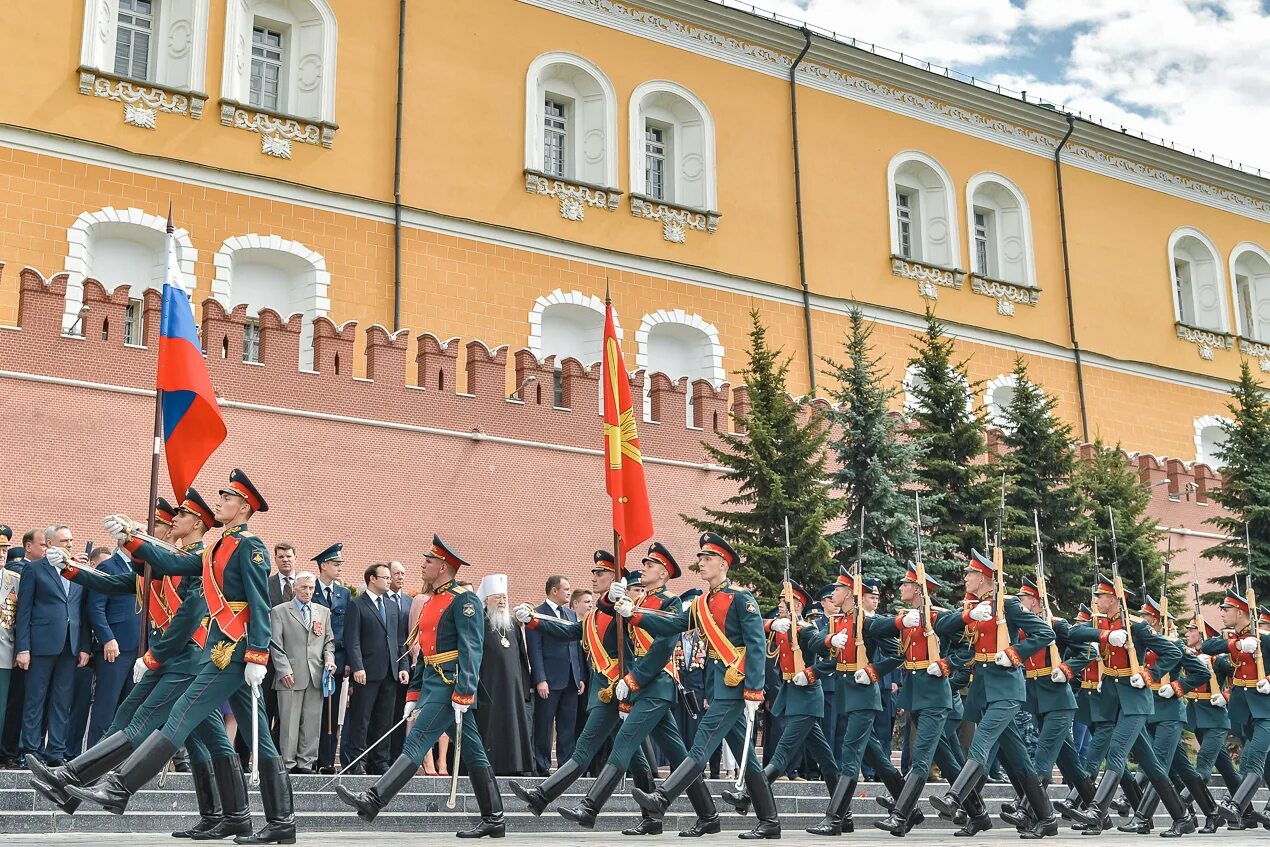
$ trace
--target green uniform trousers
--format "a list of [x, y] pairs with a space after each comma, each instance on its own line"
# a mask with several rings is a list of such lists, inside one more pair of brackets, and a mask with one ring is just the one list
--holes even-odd
[[1098, 721], [1093, 724], [1091, 742], [1083, 766], [1084, 772], [1092, 778], [1097, 776], [1101, 769], [1109, 748], [1115, 727], [1115, 721]]
[[[1038, 726], [1038, 739], [1033, 761], [1033, 772], [1043, 780], [1051, 779], [1053, 768], [1063, 754], [1064, 748], [1070, 745], [1072, 727], [1076, 709], [1054, 709], [1043, 714], [1033, 716]], [[1064, 770], [1064, 776], [1069, 779], [1076, 774], [1069, 774]]]
[[833, 754], [824, 733], [820, 718], [812, 715], [786, 716], [784, 727], [775, 751], [769, 760], [768, 767], [774, 767], [777, 774], [784, 774], [792, 758], [803, 753], [809, 756], [823, 774], [837, 771], [839, 766], [836, 758]]
[[[618, 710], [617, 698], [607, 704], [598, 702], [589, 709], [582, 733], [578, 736], [571, 758], [579, 767], [579, 774], [586, 770], [603, 744], [617, 733], [609, 761], [617, 764], [614, 758], [618, 753], [618, 742], [630, 747], [629, 753], [623, 749], [624, 767], [635, 773], [651, 772], [650, 764], [642, 748], [643, 735], [637, 738], [631, 735], [624, 742], [618, 728], [623, 725]], [[630, 722], [641, 703], [652, 704], [658, 702], [641, 700], [633, 704], [632, 712], [627, 716], [626, 723]], [[681, 750], [684, 746], [681, 737], [678, 745]], [[646, 718], [641, 717], [641, 730]], [[653, 729], [650, 724], [645, 734]], [[679, 761], [686, 755], [686, 751], [680, 756]]]
[[[673, 771], [688, 755], [676, 722], [670, 710], [672, 703], [663, 699], [641, 698], [633, 703], [615, 738], [608, 762], [624, 770], [639, 772], [650, 770], [650, 765], [643, 752], [644, 739], [651, 737], [667, 760]], [[587, 763], [578, 762], [583, 769]], [[578, 755], [575, 747], [575, 760]]]
[[[415, 719], [403, 745], [402, 754], [417, 766], [421, 766], [425, 755], [445, 733], [454, 738], [456, 724], [452, 702], [448, 698], [423, 701], [415, 715]], [[461, 762], [470, 774], [473, 770], [490, 767], [484, 744], [477, 728], [474, 709], [469, 709], [463, 716], [461, 729], [462, 739]], [[461, 764], [456, 760], [453, 767], [457, 769]]]
[[[975, 730], [967, 758], [977, 761], [987, 770], [991, 771], [994, 753], [1002, 738], [1012, 732], [1017, 739], [1017, 732], [1014, 728], [1014, 720], [1021, 707], [1021, 702], [1017, 700], [998, 700], [988, 704], [983, 711]], [[1009, 745], [1010, 750], [1014, 745]]]
[[[236, 717], [239, 729], [248, 745], [252, 744], [252, 727], [255, 722], [261, 762], [280, 757], [271, 736], [265, 711], [263, 692], [258, 696], [254, 710], [251, 691], [243, 679], [243, 665], [234, 663], [222, 671], [209, 661], [204, 664], [172, 705], [162, 728], [163, 733], [175, 746], [181, 746], [198, 729], [199, 725], [219, 714], [220, 705], [228, 701]], [[163, 688], [171, 674], [164, 674], [158, 686]]]
[[[951, 773], [958, 775], [966, 760], [965, 752], [962, 747], [959, 731], [962, 720], [954, 711], [946, 718], [942, 733], [942, 738], [936, 752], [936, 762], [943, 771], [947, 765], [951, 766]], [[955, 776], [948, 781], [954, 780]]]
[[739, 764], [744, 757], [747, 772], [762, 774], [763, 769], [756, 756], [752, 738], [746, 739], [745, 701], [741, 699], [714, 700], [707, 709], [698, 726], [694, 745], [687, 755], [704, 771], [713, 753], [725, 740]]
[[862, 761], [867, 763], [878, 778], [889, 777], [893, 774], [898, 774], [898, 770], [891, 764], [890, 757], [884, 753], [880, 743], [874, 732], [874, 723], [878, 712], [871, 710], [858, 710], [848, 712], [847, 722], [841, 745], [838, 772], [841, 779], [859, 779]]
[[[189, 674], [171, 672], [159, 674], [149, 670], [132, 689], [116, 711], [115, 717], [104, 738], [121, 730], [135, 747], [153, 732], [163, 726], [181, 693], [185, 691], [193, 677]], [[194, 729], [186, 740], [185, 745], [193, 763], [209, 762], [214, 757], [234, 755], [234, 749], [227, 736], [222, 717], [218, 709]]]
[[1267, 756], [1270, 752], [1270, 719], [1251, 718], [1251, 733], [1245, 738], [1240, 760], [1240, 774], [1246, 776], [1253, 774], [1264, 777]]
[[[925, 708], [910, 714], [915, 727], [915, 735], [910, 747], [910, 773], [930, 774], [933, 759], [939, 758], [941, 771], [945, 771], [950, 764], [947, 760], [947, 751], [943, 743], [945, 739], [944, 730], [951, 709], [945, 708]], [[955, 772], [951, 775], [944, 773], [945, 778], [951, 781], [957, 776]], [[956, 766], [956, 771], [960, 770], [960, 766]]]

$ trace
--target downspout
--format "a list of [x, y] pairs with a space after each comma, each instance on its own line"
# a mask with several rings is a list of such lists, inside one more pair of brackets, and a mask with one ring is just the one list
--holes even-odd
[[1077, 336], [1072, 287], [1061, 161], [1061, 150], [1074, 132], [1075, 120], [1074, 115], [1066, 114], [1068, 130], [1057, 146], [1054, 157], [1057, 186], [1065, 291], [1067, 303], [1069, 334], [1074, 354], [1082, 435], [1084, 441], [1089, 442], [1089, 431], [1084, 384], [1082, 355]]
[[393, 329], [394, 333], [401, 329], [402, 244], [402, 217], [401, 184], [403, 104], [406, 12], [406, 0], [399, 0], [399, 35], [397, 69], [396, 128], [395, 134], [394, 153], [395, 157], [393, 186], [394, 206], [394, 284]]
[[811, 31], [804, 26], [801, 30], [805, 41], [802, 50], [797, 56], [791, 66], [789, 74], [793, 149], [799, 271], [802, 292], [808, 363], [809, 393], [813, 398], [816, 394], [816, 369], [813, 345], [810, 294], [807, 280], [803, 217], [796, 84], [796, 74], [798, 67], [811, 47]]

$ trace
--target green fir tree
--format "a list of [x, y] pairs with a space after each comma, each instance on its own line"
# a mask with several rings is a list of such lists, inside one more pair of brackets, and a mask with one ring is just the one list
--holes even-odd
[[824, 530], [834, 505], [826, 483], [825, 450], [827, 423], [815, 407], [790, 397], [785, 384], [790, 360], [770, 345], [758, 311], [753, 309], [747, 365], [740, 374], [749, 391], [749, 411], [736, 422], [745, 433], [721, 435], [721, 444], [703, 443], [714, 462], [725, 468], [722, 477], [735, 485], [738, 493], [726, 499], [720, 509], [704, 508], [704, 517], [680, 516], [697, 531], [717, 531], [735, 547], [743, 560], [731, 569], [731, 579], [750, 586], [768, 602], [773, 602], [783, 578], [785, 558], [785, 519], [789, 520], [791, 576], [810, 591], [830, 579], [831, 554]]

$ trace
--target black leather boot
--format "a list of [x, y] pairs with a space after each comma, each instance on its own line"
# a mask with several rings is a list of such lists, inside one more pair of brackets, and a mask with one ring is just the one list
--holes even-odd
[[1016, 794], [1015, 801], [1002, 803], [1001, 810], [999, 817], [1004, 822], [1015, 827], [1017, 831], [1021, 833], [1032, 826], [1033, 819], [1025, 797], [1025, 789], [1021, 776], [1012, 770], [1007, 769], [1007, 776]]
[[1071, 810], [1086, 808], [1093, 799], [1096, 792], [1096, 786], [1091, 778], [1082, 777], [1074, 782], [1067, 798], [1053, 803], [1056, 810], [1065, 820], [1074, 820], [1070, 815]]
[[[721, 791], [721, 799], [733, 806], [737, 814], [744, 816], [749, 812], [751, 802], [746, 789], [737, 790], [734, 786]], [[769, 786], [777, 779], [778, 773], [773, 765], [769, 764], [762, 769]]]
[[220, 820], [210, 829], [188, 836], [194, 840], [219, 840], [227, 837], [251, 834], [253, 830], [246, 783], [243, 772], [241, 760], [237, 754], [213, 758], [211, 763], [215, 777], [221, 808]]
[[516, 795], [527, 804], [529, 812], [536, 816], [540, 816], [549, 804], [556, 799], [581, 776], [582, 769], [574, 759], [570, 758], [552, 774], [533, 788], [525, 788], [515, 781], [509, 781], [509, 786]]
[[[662, 821], [651, 817], [646, 811], [641, 810], [641, 820], [636, 826], [622, 830], [622, 834], [627, 836], [660, 835], [663, 831]], [[651, 792], [656, 789], [651, 771], [634, 771], [632, 777], [635, 786], [646, 792]], [[601, 800], [595, 808], [596, 816], [602, 808], [604, 800]]]
[[1140, 772], [1135, 775], [1126, 770], [1121, 776], [1119, 784], [1124, 794], [1127, 805], [1116, 804], [1114, 796], [1112, 807], [1118, 814], [1123, 815], [1135, 812], [1143, 802], [1147, 780], [1144, 774]]
[[1160, 799], [1153, 785], [1146, 789], [1130, 821], [1115, 828], [1120, 832], [1143, 835], [1150, 834], [1153, 829], [1153, 819], [1156, 808], [1159, 804]]
[[804, 830], [810, 834], [822, 836], [837, 836], [842, 834], [842, 824], [850, 803], [851, 793], [855, 788], [856, 780], [840, 780], [836, 788], [830, 798], [824, 818], [817, 824]]
[[[593, 829], [598, 811], [610, 797], [622, 778], [623, 772], [617, 765], [606, 764], [594, 781], [585, 797], [574, 807], [559, 806], [556, 811], [563, 817], [587, 829]], [[653, 816], [650, 811], [644, 819], [660, 823], [662, 816]]]
[[921, 793], [926, 783], [927, 774], [911, 771], [892, 807], [890, 814], [881, 821], [873, 821], [875, 827], [888, 832], [894, 836], [903, 837], [912, 828], [909, 820], [920, 799]]
[[191, 762], [191, 775], [200, 817], [199, 821], [189, 829], [172, 833], [173, 838], [192, 838], [193, 834], [210, 831], [221, 822], [222, 810], [215, 784], [215, 772], [211, 762]]
[[505, 823], [502, 799], [492, 767], [488, 766], [483, 768], [469, 769], [469, 778], [482, 820], [473, 828], [455, 833], [458, 838], [477, 838], [484, 837], [501, 838], [505, 836]]
[[1204, 778], [1195, 773], [1185, 776], [1184, 780], [1193, 803], [1205, 819], [1204, 824], [1197, 831], [1202, 834], [1215, 834], [1220, 827], [1221, 819], [1217, 812], [1216, 803]]
[[1227, 823], [1233, 827], [1244, 828], [1243, 819], [1246, 811], [1250, 808], [1254, 796], [1262, 784], [1262, 777], [1254, 774], [1244, 776], [1239, 786], [1233, 795], [1222, 800], [1218, 807], [1218, 814], [1225, 819]]
[[351, 791], [338, 783], [335, 788], [337, 796], [344, 802], [355, 809], [359, 817], [368, 822], [372, 822], [378, 814], [412, 778], [418, 770], [418, 765], [404, 755], [398, 757], [370, 789], [359, 794]]
[[1167, 775], [1162, 779], [1153, 781], [1153, 786], [1159, 799], [1159, 803], [1164, 806], [1172, 821], [1170, 828], [1160, 835], [1164, 838], [1176, 838], [1196, 832], [1197, 824], [1194, 814], [1182, 801], [1175, 787]]
[[67, 814], [74, 814], [82, 801], [67, 794], [68, 785], [84, 786], [92, 784], [128, 758], [133, 752], [132, 744], [123, 732], [119, 731], [103, 739], [97, 744], [63, 766], [50, 768], [35, 756], [28, 757], [26, 763], [33, 776], [31, 783], [34, 790], [39, 793]]
[[961, 828], [954, 832], [954, 837], [973, 837], [981, 832], [992, 829], [992, 822], [982, 798], [981, 790], [988, 780], [985, 772], [982, 778], [978, 780], [975, 788], [966, 797], [963, 807], [963, 812], [965, 820]]
[[746, 769], [745, 776], [745, 787], [751, 799], [757, 819], [754, 829], [738, 834], [739, 838], [748, 840], [761, 839], [779, 839], [781, 835], [781, 828], [777, 813], [776, 803], [765, 773]]
[[703, 778], [699, 776], [688, 788], [686, 793], [692, 805], [697, 817], [696, 821], [688, 828], [679, 832], [679, 837], [700, 837], [707, 834], [715, 834], [721, 832], [721, 822], [712, 796]]
[[672, 801], [686, 790], [689, 785], [700, 776], [701, 768], [692, 758], [686, 758], [657, 789], [651, 792], [644, 792], [636, 786], [632, 791], [632, 796], [641, 808], [651, 813], [654, 818], [661, 820]]
[[1022, 839], [1036, 839], [1058, 835], [1058, 819], [1054, 813], [1045, 785], [1036, 774], [1026, 773], [1022, 780], [1025, 801], [1030, 813], [1030, 826], [1021, 833]]
[[[842, 819], [842, 834], [854, 833], [854, 824], [852, 808], [852, 802], [855, 795], [858, 782], [858, 778], [853, 778], [849, 782], [846, 794], [846, 804], [843, 810]], [[830, 791], [831, 796], [836, 791], [839, 784], [843, 781], [840, 774], [837, 776]]]
[[1100, 835], [1106, 829], [1110, 828], [1110, 821], [1108, 813], [1112, 800], [1119, 786], [1120, 774], [1105, 772], [1097, 787], [1093, 800], [1085, 810], [1072, 810], [1072, 817], [1080, 827], [1081, 835]]
[[233, 841], [237, 844], [255, 845], [270, 844], [293, 844], [297, 841], [292, 788], [284, 760], [280, 756], [269, 759], [262, 759], [259, 763], [261, 801], [265, 817], [265, 825], [257, 833], [237, 836]]
[[67, 784], [67, 792], [71, 797], [97, 804], [113, 814], [122, 815], [131, 797], [160, 772], [166, 763], [175, 753], [178, 748], [159, 731], [155, 731], [139, 745], [118, 770], [110, 774], [97, 786], [91, 788]]
[[943, 795], [932, 795], [929, 799], [941, 818], [952, 821], [963, 809], [966, 799], [982, 782], [986, 781], [986, 773], [982, 764], [976, 760], [969, 758], [954, 782]]

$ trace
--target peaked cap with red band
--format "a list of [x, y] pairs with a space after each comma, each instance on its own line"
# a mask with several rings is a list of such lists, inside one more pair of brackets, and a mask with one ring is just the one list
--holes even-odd
[[1228, 588], [1221, 606], [1223, 608], [1232, 607], [1249, 614], [1249, 606], [1247, 600], [1232, 588]]
[[216, 518], [212, 509], [193, 487], [187, 489], [185, 496], [178, 509], [198, 517], [209, 529], [223, 526]]
[[592, 572], [601, 571], [607, 571], [616, 574], [616, 563], [613, 554], [606, 550], [596, 550], [593, 555], [593, 563]]
[[156, 501], [155, 514], [155, 518], [157, 522], [162, 523], [170, 527], [177, 511], [164, 497], [158, 497]]
[[1197, 630], [1201, 629], [1202, 624], [1203, 635], [1204, 639], [1218, 637], [1221, 631], [1211, 626], [1206, 620], [1201, 619], [1200, 621], [1192, 620], [1186, 623], [1185, 628], [1189, 630], [1193, 629]]
[[[804, 610], [812, 603], [812, 597], [795, 581], [791, 580], [790, 583], [794, 597], [800, 602]], [[780, 593], [782, 598], [784, 597], [783, 585]]]
[[1087, 622], [1092, 620], [1092, 611], [1087, 604], [1081, 604], [1076, 617], [1076, 622]]
[[731, 545], [719, 535], [713, 532], [705, 532], [700, 536], [699, 543], [700, 550], [697, 556], [708, 555], [717, 555], [723, 558], [730, 567], [739, 561], [739, 556]]
[[996, 572], [992, 560], [976, 550], [972, 548], [970, 557], [965, 567], [965, 571], [976, 571], [990, 577], [995, 577]]
[[231, 472], [229, 485], [221, 489], [219, 493], [229, 493], [243, 498], [252, 509], [254, 513], [268, 512], [268, 504], [255, 486], [241, 469], [236, 468]]
[[1264, 624], [1270, 623], [1270, 607], [1265, 606], [1261, 606], [1259, 610], [1259, 623]]
[[1115, 585], [1113, 580], [1104, 575], [1099, 574], [1096, 579], [1094, 590], [1094, 594], [1100, 594], [1115, 595]]
[[434, 534], [432, 545], [428, 552], [424, 555], [428, 557], [440, 559], [455, 569], [456, 571], [469, 564], [459, 556], [441, 540], [440, 535]]
[[855, 585], [853, 572], [844, 566], [840, 566], [838, 575], [834, 585], [837, 586], [843, 586], [853, 590]]
[[652, 561], [662, 565], [667, 571], [671, 579], [679, 577], [682, 571], [670, 552], [661, 542], [653, 542], [641, 562]]
[[1020, 596], [1030, 596], [1039, 599], [1040, 595], [1039, 589], [1034, 580], [1027, 577], [1023, 577], [1018, 594]]
[[[942, 588], [942, 584], [937, 581], [927, 573], [926, 582], [926, 590], [933, 593]], [[902, 582], [907, 582], [917, 586], [918, 580], [915, 569], [909, 568], [906, 572]]]
[[1143, 602], [1140, 611], [1149, 614], [1160, 619], [1162, 610], [1158, 601], [1149, 595], [1144, 595]]

